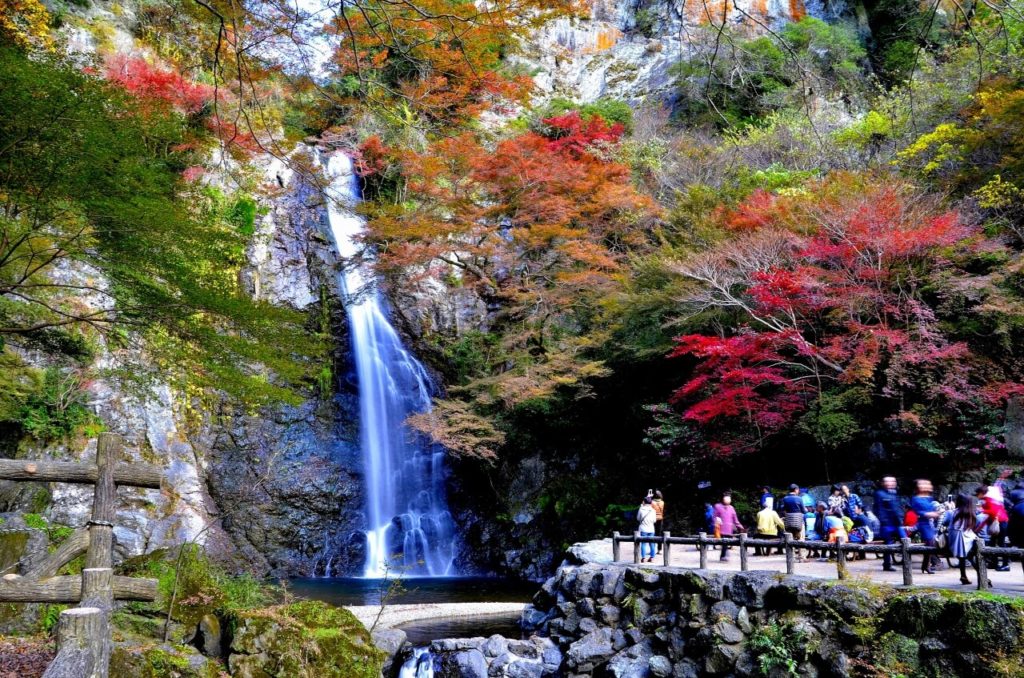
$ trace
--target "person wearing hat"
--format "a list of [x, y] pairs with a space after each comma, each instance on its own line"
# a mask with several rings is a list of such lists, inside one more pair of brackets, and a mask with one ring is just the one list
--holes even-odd
[[[790, 484], [788, 493], [782, 499], [782, 509], [784, 529], [792, 535], [795, 540], [803, 540], [805, 523], [804, 505], [799, 486], [795, 484]], [[800, 549], [796, 549], [796, 556], [798, 561], [802, 561], [802, 553]]]

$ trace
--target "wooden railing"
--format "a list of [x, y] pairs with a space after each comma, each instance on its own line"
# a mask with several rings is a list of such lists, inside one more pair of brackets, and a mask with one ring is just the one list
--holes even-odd
[[[860, 544], [856, 543], [795, 540], [790, 533], [784, 533], [782, 539], [758, 539], [742, 534], [732, 537], [713, 538], [702, 532], [694, 537], [673, 537], [669, 531], [665, 531], [662, 536], [641, 536], [638, 531], [628, 536], [613, 531], [612, 539], [613, 561], [621, 562], [621, 543], [633, 543], [633, 562], [639, 565], [641, 558], [641, 544], [648, 543], [661, 546], [664, 567], [670, 566], [671, 545], [695, 545], [699, 553], [699, 569], [707, 569], [707, 554], [709, 547], [721, 546], [737, 547], [741, 572], [749, 569], [748, 548], [753, 547], [782, 549], [785, 555], [786, 574], [796, 574], [796, 550], [804, 549], [835, 554], [836, 575], [839, 580], [848, 577], [846, 554], [888, 554], [901, 558], [903, 585], [913, 586], [912, 556], [917, 554], [947, 557], [945, 549], [912, 543], [908, 537], [892, 544]], [[1013, 547], [992, 547], [983, 545], [981, 539], [976, 539], [971, 555], [977, 575], [977, 589], [983, 590], [988, 588], [988, 569], [984, 558], [998, 556], [1020, 561], [1024, 568], [1024, 549]]]
[[[58, 653], [45, 672], [44, 678], [108, 678], [111, 651], [110, 616], [115, 600], [156, 600], [158, 580], [113, 576], [113, 531], [116, 514], [116, 488], [121, 485], [160, 489], [163, 469], [151, 465], [118, 463], [122, 445], [121, 437], [105, 432], [99, 436], [95, 463], [12, 460], [0, 460], [0, 480], [58, 482], [93, 484], [95, 488], [91, 518], [84, 529], [77, 530], [59, 547], [39, 563], [27, 567], [19, 574], [6, 574], [0, 581], [0, 602], [78, 603], [78, 607], [62, 611], [59, 618], [57, 634]], [[84, 553], [84, 568], [80, 576], [55, 576], [59, 569]]]

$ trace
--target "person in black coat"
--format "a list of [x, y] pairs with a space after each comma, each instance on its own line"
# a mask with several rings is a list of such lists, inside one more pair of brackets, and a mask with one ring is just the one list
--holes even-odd
[[[879, 529], [879, 537], [887, 544], [894, 544], [900, 537], [900, 532], [903, 521], [903, 513], [901, 501], [896, 491], [897, 486], [895, 477], [887, 476], [882, 479], [882, 487], [874, 493], [874, 512], [880, 524]], [[892, 555], [887, 551], [883, 556], [883, 570], [892, 572]]]
[[1008, 536], [1012, 546], [1019, 547], [1024, 547], [1024, 488], [1019, 487], [1010, 492], [1008, 499], [1012, 507], [1009, 512], [1009, 519]]

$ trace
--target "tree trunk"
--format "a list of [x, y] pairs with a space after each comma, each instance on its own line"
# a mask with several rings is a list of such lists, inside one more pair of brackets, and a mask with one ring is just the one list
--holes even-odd
[[85, 607], [66, 610], [60, 613], [58, 632], [58, 653], [45, 672], [42, 678], [107, 678], [109, 666], [101, 661], [104, 655], [103, 648], [107, 641], [107, 612], [98, 608]]
[[[62, 576], [39, 580], [30, 580], [20, 577], [9, 575], [0, 579], [0, 602], [78, 603], [82, 598], [82, 576]], [[118, 600], [129, 600], [152, 601], [156, 599], [158, 580], [119, 576], [112, 577], [113, 597]]]

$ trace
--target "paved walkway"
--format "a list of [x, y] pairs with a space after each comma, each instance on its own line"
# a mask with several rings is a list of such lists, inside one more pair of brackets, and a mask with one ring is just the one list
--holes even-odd
[[[956, 560], [952, 559], [953, 567], [939, 570], [933, 575], [921, 573], [921, 555], [914, 555], [913, 560], [913, 586], [948, 589], [967, 592], [976, 590], [976, 572], [969, 568], [967, 574], [973, 585], [967, 586], [961, 584]], [[867, 554], [867, 559], [847, 561], [848, 579], [860, 578], [903, 587], [902, 566], [896, 566], [896, 571], [888, 572], [882, 571], [882, 561], [873, 554]], [[1008, 573], [989, 570], [989, 578], [993, 584], [992, 593], [1024, 596], [1024, 573], [1020, 562], [1011, 562], [1011, 569]], [[835, 561], [806, 560], [795, 564], [794, 574], [834, 580], [838, 577]], [[748, 547], [748, 569], [786, 572], [785, 555], [754, 556], [752, 547]], [[671, 548], [671, 567], [697, 568], [699, 564], [699, 555], [695, 546], [674, 544]], [[707, 561], [709, 570], [740, 571], [740, 566], [738, 549], [732, 548], [729, 561], [721, 563], [718, 550], [709, 550]], [[611, 538], [587, 543], [588, 551], [598, 556], [600, 560], [611, 562], [612, 551]], [[622, 564], [632, 564], [633, 546], [631, 542], [621, 544], [620, 556]], [[656, 554], [654, 563], [645, 563], [646, 567], [661, 567], [663, 563], [663, 554]], [[946, 561], [942, 558], [942, 566], [946, 568]]]

